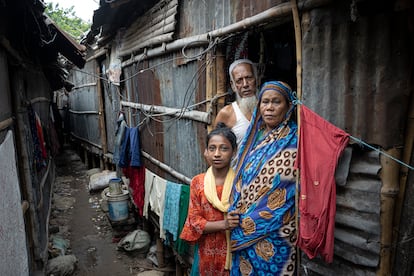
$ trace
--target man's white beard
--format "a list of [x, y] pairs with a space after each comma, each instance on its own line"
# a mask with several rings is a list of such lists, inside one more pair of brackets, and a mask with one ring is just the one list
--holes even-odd
[[240, 97], [237, 93], [237, 102], [239, 106], [239, 107], [243, 114], [252, 114], [256, 106], [258, 101], [255, 95], [250, 97]]

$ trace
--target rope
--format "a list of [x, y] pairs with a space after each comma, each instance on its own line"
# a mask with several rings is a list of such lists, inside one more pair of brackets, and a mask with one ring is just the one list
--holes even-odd
[[402, 161], [397, 159], [389, 154], [372, 146], [358, 138], [355, 137], [351, 135], [348, 136], [355, 141], [360, 144], [362, 144], [367, 147], [393, 160], [401, 165], [402, 165], [412, 170], [414, 170], [414, 167], [407, 164]]

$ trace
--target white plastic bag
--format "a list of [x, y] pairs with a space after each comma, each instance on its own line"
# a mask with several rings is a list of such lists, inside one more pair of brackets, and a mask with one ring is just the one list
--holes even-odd
[[117, 177], [115, 171], [104, 170], [104, 171], [94, 174], [90, 176], [89, 185], [89, 191], [94, 191], [104, 189], [104, 188], [108, 187], [110, 179], [115, 178]]

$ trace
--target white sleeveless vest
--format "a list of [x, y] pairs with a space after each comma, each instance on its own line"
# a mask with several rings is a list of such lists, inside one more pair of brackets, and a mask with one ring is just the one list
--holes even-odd
[[232, 105], [233, 108], [236, 116], [236, 124], [232, 127], [232, 131], [233, 131], [237, 138], [237, 143], [238, 147], [239, 147], [242, 140], [245, 135], [250, 122], [244, 115], [241, 111], [237, 103], [238, 102], [233, 102]]

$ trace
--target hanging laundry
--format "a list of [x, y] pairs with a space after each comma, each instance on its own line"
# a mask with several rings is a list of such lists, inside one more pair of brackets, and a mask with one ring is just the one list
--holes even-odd
[[329, 263], [333, 261], [335, 217], [336, 209], [336, 187], [334, 175], [338, 160], [342, 152], [348, 143], [349, 139], [349, 134], [331, 124], [302, 104], [300, 107], [300, 131], [297, 161], [297, 165], [300, 170], [299, 223], [299, 232], [297, 245], [306, 253], [309, 258], [313, 258], [320, 254], [325, 261]]
[[[181, 233], [185, 223], [187, 217], [189, 204], [190, 192], [190, 185], [183, 185], [182, 184], [181, 189], [180, 197], [179, 212], [178, 233]], [[188, 250], [189, 246], [187, 242], [179, 238], [178, 238], [174, 245], [175, 250], [181, 255], [188, 252]]]
[[165, 231], [163, 228], [164, 211], [165, 201], [165, 194], [167, 181], [164, 179], [156, 175], [149, 195], [149, 199], [151, 210], [157, 215], [159, 220], [160, 234], [160, 238], [165, 239]]
[[181, 191], [181, 185], [170, 181], [167, 181], [166, 189], [169, 193], [165, 193], [165, 198], [164, 215], [163, 226], [164, 230], [172, 235], [174, 241], [176, 241], [178, 236], [179, 214], [180, 208], [179, 210]]
[[119, 167], [125, 168], [129, 166], [137, 167], [141, 166], [141, 155], [140, 144], [139, 127], [129, 128], [128, 126], [125, 130], [124, 139], [123, 139], [121, 152], [120, 154]]
[[119, 166], [120, 157], [121, 157], [122, 146], [122, 142], [124, 139], [127, 126], [126, 121], [125, 123], [124, 115], [121, 113], [118, 119], [117, 124], [117, 128], [115, 134], [114, 152], [113, 155], [113, 161], [115, 165]]
[[[37, 170], [39, 171], [47, 165], [46, 161], [47, 155], [44, 145], [43, 134], [44, 133], [38, 130], [40, 129], [41, 131], [41, 126], [40, 124], [40, 128], [37, 126], [41, 123], [39, 119], [39, 123], [37, 119], [38, 117], [35, 113], [31, 105], [27, 106], [28, 112], [28, 117], [32, 138], [33, 146], [34, 164]], [[42, 137], [38, 137], [41, 132]]]
[[148, 213], [148, 211], [150, 207], [150, 200], [149, 202], [150, 194], [156, 175], [149, 170], [147, 169], [145, 169], [145, 194], [144, 199], [143, 216], [148, 219], [149, 218]]
[[43, 127], [40, 118], [36, 112], [35, 113], [35, 117], [37, 133], [39, 138], [39, 143], [41, 151], [42, 157], [43, 159], [47, 159], [47, 154], [45, 138], [43, 132]]
[[123, 173], [129, 180], [129, 187], [131, 191], [134, 204], [137, 210], [140, 217], [143, 217], [144, 204], [145, 188], [145, 167], [143, 166], [137, 167], [133, 167], [131, 166], [123, 169]]

